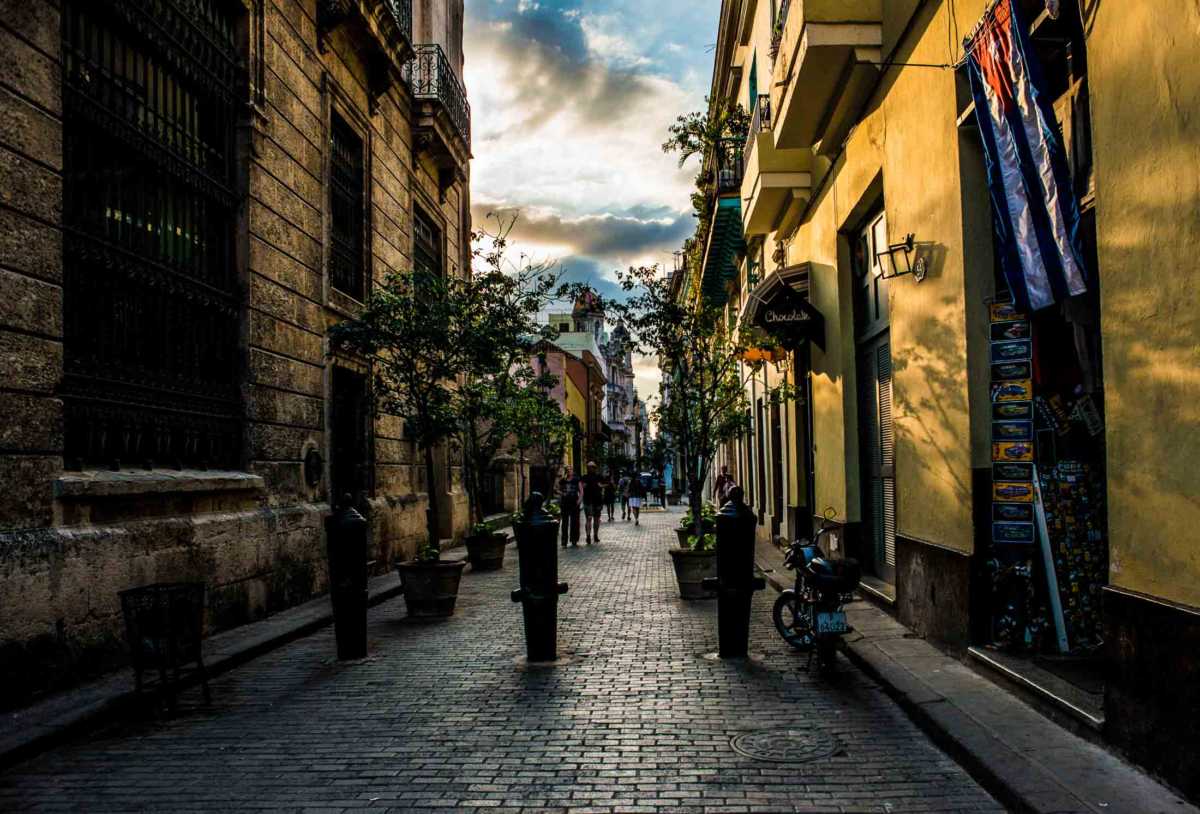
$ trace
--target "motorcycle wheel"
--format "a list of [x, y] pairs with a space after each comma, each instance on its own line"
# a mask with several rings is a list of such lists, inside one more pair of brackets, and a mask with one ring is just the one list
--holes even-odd
[[789, 589], [782, 592], [775, 602], [772, 614], [775, 627], [783, 639], [791, 646], [802, 651], [810, 651], [816, 643], [812, 628], [811, 605], [800, 602], [794, 590]]

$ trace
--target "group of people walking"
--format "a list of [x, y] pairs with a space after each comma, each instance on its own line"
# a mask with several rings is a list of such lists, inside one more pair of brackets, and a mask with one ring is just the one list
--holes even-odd
[[580, 512], [582, 507], [586, 545], [598, 543], [601, 519], [606, 513], [608, 522], [614, 522], [616, 502], [620, 498], [622, 521], [634, 520], [635, 525], [640, 525], [640, 512], [649, 490], [640, 477], [623, 472], [615, 482], [612, 473], [600, 474], [598, 466], [595, 462], [589, 462], [583, 477], [577, 476], [569, 466], [558, 482], [557, 490], [561, 515], [561, 546], [578, 545]]

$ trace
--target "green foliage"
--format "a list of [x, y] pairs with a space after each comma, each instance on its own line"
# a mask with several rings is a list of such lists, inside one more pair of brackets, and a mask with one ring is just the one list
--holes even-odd
[[427, 543], [418, 549], [416, 556], [416, 561], [424, 563], [435, 562], [440, 560], [440, 546], [433, 544]]
[[[391, 272], [371, 290], [369, 302], [357, 318], [345, 321], [331, 329], [331, 353], [351, 354], [369, 362], [374, 375], [373, 393], [383, 412], [401, 417], [424, 453], [427, 484], [435, 481], [433, 448], [450, 439], [458, 440], [464, 454], [466, 482], [472, 501], [474, 520], [482, 520], [479, 499], [482, 479], [516, 420], [509, 407], [519, 400], [520, 388], [534, 378], [527, 361], [543, 331], [536, 318], [543, 305], [559, 294], [557, 274], [546, 265], [507, 270], [503, 259], [511, 220], [491, 237], [491, 247], [475, 254], [479, 266], [460, 279], [423, 273]], [[428, 547], [437, 547], [437, 489], [428, 489], [431, 510], [427, 513]]]
[[668, 129], [669, 137], [662, 145], [662, 151], [669, 153], [674, 152], [679, 154], [678, 164], [681, 168], [691, 156], [707, 156], [717, 141], [727, 138], [744, 140], [748, 134], [751, 116], [741, 105], [735, 102], [724, 104], [708, 104], [706, 111], [695, 111], [680, 115]]
[[[659, 426], [671, 439], [679, 455], [680, 473], [687, 487], [695, 533], [702, 534], [702, 492], [719, 446], [750, 431], [750, 405], [744, 392], [751, 376], [761, 370], [764, 363], [743, 361], [746, 344], [735, 314], [708, 302], [673, 296], [669, 278], [658, 274], [657, 268], [641, 267], [618, 273], [618, 279], [629, 294], [627, 301], [608, 306], [622, 315], [632, 336], [644, 352], [658, 355], [665, 372], [660, 403], [655, 411]], [[779, 388], [767, 398], [788, 398], [787, 388]]]
[[[711, 503], [703, 502], [701, 509], [701, 517], [704, 526], [709, 527], [714, 526], [718, 510], [716, 506]], [[681, 520], [679, 527], [685, 529], [693, 526], [696, 520], [690, 507]]]
[[699, 536], [693, 534], [688, 536], [687, 541], [687, 549], [700, 552], [713, 551], [716, 547], [716, 537], [715, 533], [705, 533]]
[[470, 528], [470, 536], [475, 537], [483, 537], [490, 536], [496, 529], [494, 524], [486, 521], [474, 523]]

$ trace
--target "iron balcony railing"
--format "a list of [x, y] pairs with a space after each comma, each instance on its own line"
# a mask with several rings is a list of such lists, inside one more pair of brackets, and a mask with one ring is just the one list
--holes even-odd
[[383, 0], [385, 5], [392, 15], [398, 27], [405, 38], [408, 44], [412, 44], [412, 0]]
[[733, 193], [740, 193], [744, 169], [744, 143], [741, 139], [733, 138], [724, 138], [717, 141], [714, 147], [714, 166], [716, 177], [716, 192], [718, 196]]
[[744, 150], [747, 158], [752, 151], [758, 134], [764, 132], [770, 132], [772, 128], [772, 120], [769, 94], [760, 94], [754, 107]]
[[790, 4], [789, 0], [781, 0], [773, 26], [770, 54], [773, 60], [777, 55], [781, 44], [783, 32], [785, 27]]
[[470, 109], [465, 90], [452, 68], [441, 46], [437, 44], [414, 45], [415, 56], [406, 67], [406, 78], [415, 99], [435, 101], [442, 105], [455, 129], [469, 147], [471, 142], [470, 133]]

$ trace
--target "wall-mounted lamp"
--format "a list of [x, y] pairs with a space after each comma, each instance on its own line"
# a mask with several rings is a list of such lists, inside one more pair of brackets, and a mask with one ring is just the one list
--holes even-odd
[[[911, 274], [918, 283], [924, 280], [927, 273], [927, 264], [925, 258], [918, 256], [914, 262], [911, 256], [915, 249], [915, 235], [910, 232], [902, 243], [890, 245], [884, 250], [876, 252], [876, 256], [879, 262], [880, 278], [885, 280]], [[898, 260], [898, 256], [902, 258], [902, 263]]]

